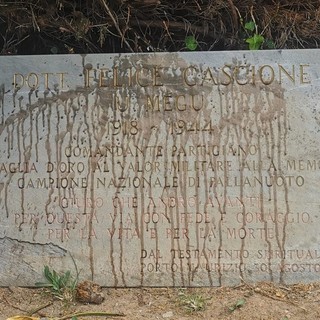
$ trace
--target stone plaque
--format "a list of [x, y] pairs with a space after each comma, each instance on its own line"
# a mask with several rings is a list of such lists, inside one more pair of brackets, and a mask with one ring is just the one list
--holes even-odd
[[292, 51], [124, 54], [0, 57], [0, 135], [0, 285], [33, 285], [42, 278], [44, 264], [58, 271], [75, 270], [75, 263], [80, 273], [80, 278], [91, 279], [104, 286], [210, 286], [235, 285], [243, 279], [249, 282], [262, 280], [289, 283], [319, 280], [320, 270], [319, 228], [320, 134], [319, 50]]

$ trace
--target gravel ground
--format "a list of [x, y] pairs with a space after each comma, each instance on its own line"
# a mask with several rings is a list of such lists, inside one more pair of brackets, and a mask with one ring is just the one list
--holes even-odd
[[[245, 284], [234, 288], [190, 288], [186, 289], [164, 288], [135, 288], [117, 289], [103, 288], [102, 292], [105, 298], [102, 304], [97, 305], [74, 302], [70, 303], [56, 299], [45, 289], [36, 289], [12, 287], [6, 288], [0, 288], [0, 319], [4, 320], [15, 315], [31, 315], [37, 318], [45, 317], [56, 319], [79, 312], [94, 311], [100, 311], [123, 314], [123, 319], [135, 320], [140, 319], [177, 319], [181, 320], [190, 319], [214, 319], [229, 320], [233, 319], [260, 320], [267, 320], [320, 319], [320, 283], [304, 284], [298, 284], [290, 286], [278, 286], [268, 283], [259, 283], [253, 286]], [[78, 320], [85, 319], [91, 320], [106, 319], [106, 316], [78, 316]], [[122, 317], [112, 316], [107, 318], [122, 319]]]

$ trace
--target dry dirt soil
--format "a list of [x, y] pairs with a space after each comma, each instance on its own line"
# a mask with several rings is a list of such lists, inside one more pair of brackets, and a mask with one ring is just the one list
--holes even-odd
[[[6, 288], [0, 288], [0, 319], [4, 320], [15, 315], [32, 315], [37, 318], [57, 319], [70, 314], [87, 311], [100, 311], [123, 314], [123, 317], [108, 317], [108, 319], [165, 319], [173, 320], [202, 319], [238, 319], [267, 320], [320, 319], [320, 283], [306, 284], [298, 284], [290, 286], [276, 286], [269, 283], [259, 283], [253, 286], [246, 284], [233, 288], [192, 288], [186, 289], [164, 288], [137, 288], [115, 289], [106, 288], [102, 289], [105, 299], [101, 305], [85, 304], [79, 302], [67, 303], [54, 298], [44, 289], [36, 289], [12, 287]], [[85, 317], [79, 316], [78, 320], [84, 319], [93, 320], [107, 319], [105, 316], [89, 316]], [[192, 309], [192, 299], [196, 300], [195, 304], [199, 307], [203, 306], [203, 310], [195, 311], [189, 311], [188, 307]]]

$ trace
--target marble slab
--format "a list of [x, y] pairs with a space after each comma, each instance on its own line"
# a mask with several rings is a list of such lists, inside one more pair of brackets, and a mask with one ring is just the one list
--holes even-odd
[[289, 50], [285, 51], [264, 51], [75, 55], [29, 56], [0, 56], [0, 286], [17, 285], [32, 286], [43, 278], [45, 264], [58, 271], [79, 270], [81, 279], [91, 279], [101, 285], [113, 287], [160, 286], [230, 286], [241, 283], [241, 278], [248, 282], [266, 281], [289, 283], [317, 281], [320, 274], [320, 191], [320, 82], [320, 50]]

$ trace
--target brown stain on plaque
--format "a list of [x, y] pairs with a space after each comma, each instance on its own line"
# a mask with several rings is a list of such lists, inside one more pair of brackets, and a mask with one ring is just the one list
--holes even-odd
[[[53, 179], [53, 183], [48, 185], [45, 206], [45, 218], [39, 218], [35, 228], [53, 215], [59, 216], [62, 231], [53, 238], [67, 244], [80, 230], [82, 237], [80, 241], [83, 247], [76, 258], [80, 261], [86, 255], [92, 280], [104, 266], [108, 283], [116, 287], [130, 285], [133, 278], [131, 260], [140, 263], [134, 283], [138, 285], [146, 285], [163, 277], [174, 286], [188, 286], [197, 284], [224, 285], [230, 276], [246, 278], [244, 253], [249, 244], [245, 237], [238, 242], [239, 257], [231, 259], [237, 262], [234, 273], [225, 270], [226, 259], [221, 253], [229, 247], [225, 226], [233, 219], [228, 212], [228, 199], [236, 195], [241, 203], [241, 229], [247, 230], [245, 197], [247, 197], [246, 172], [243, 163], [249, 159], [251, 144], [257, 144], [259, 161], [266, 158], [274, 160], [278, 168], [286, 148], [286, 107], [283, 97], [284, 92], [279, 83], [262, 87], [257, 81], [256, 86], [220, 85], [207, 84], [203, 86], [188, 87], [181, 85], [181, 70], [190, 65], [177, 54], [160, 55], [147, 54], [113, 57], [112, 62], [118, 69], [117, 81], [132, 85], [103, 88], [99, 87], [98, 71], [105, 67], [102, 63], [94, 65], [86, 62], [87, 57], [83, 57], [82, 78], [88, 70], [95, 70], [90, 86], [82, 86], [63, 92], [49, 89], [44, 98], [36, 98], [37, 92], [30, 92], [27, 104], [15, 94], [16, 112], [9, 116], [0, 127], [0, 132], [7, 135], [7, 153], [10, 158], [13, 148], [18, 147], [19, 161], [44, 161], [55, 164], [72, 161], [85, 164], [83, 172], [78, 172], [59, 170], [46, 172], [48, 179]], [[270, 252], [274, 244], [268, 237], [266, 230], [270, 223], [265, 217], [264, 207], [272, 201], [276, 216], [280, 189], [275, 185], [269, 186], [257, 186], [264, 229], [264, 240]], [[81, 195], [85, 200], [80, 217], [69, 218], [68, 209], [60, 205], [61, 198], [75, 200]], [[155, 72], [156, 66], [165, 66], [161, 71], [161, 81], [164, 85], [141, 86], [134, 82], [138, 71], [141, 83], [147, 83], [153, 77], [148, 73]], [[285, 249], [286, 225], [275, 220], [276, 246], [281, 250]], [[146, 260], [139, 255], [144, 250], [162, 251], [162, 256], [157, 254], [150, 258], [150, 264], [160, 266], [157, 272], [151, 273], [145, 268]], [[187, 169], [177, 169], [183, 161], [200, 163], [211, 161], [213, 169], [196, 170], [191, 166]], [[85, 179], [85, 185], [79, 193], [76, 187], [57, 187], [61, 181], [70, 181], [77, 178]], [[118, 198], [137, 198], [138, 206], [128, 207], [127, 201], [115, 206], [111, 200]], [[218, 156], [207, 151], [201, 152], [201, 146], [220, 146], [222, 153]], [[87, 150], [88, 156], [78, 157], [65, 155], [67, 149], [74, 150]], [[212, 119], [208, 130], [199, 133], [197, 128], [186, 127], [192, 122], [204, 127], [208, 119]], [[9, 174], [1, 192], [7, 202], [9, 186], [14, 176]], [[174, 105], [175, 97], [189, 94], [189, 100], [185, 101], [187, 110], [183, 110], [183, 104]], [[193, 147], [192, 161], [182, 152], [173, 152], [174, 147], [181, 150], [186, 146]], [[184, 216], [190, 213], [195, 218], [209, 216], [209, 222], [189, 222]], [[99, 210], [92, 205], [98, 196], [107, 199], [104, 208]], [[150, 163], [154, 165], [159, 162], [161, 170], [136, 170], [137, 162], [143, 169]], [[27, 189], [20, 189], [21, 213], [25, 210]], [[227, 184], [233, 174], [239, 178], [239, 185], [231, 189]], [[162, 223], [155, 221], [145, 223], [146, 213], [150, 216], [160, 215]], [[269, 258], [268, 269], [270, 280], [274, 279], [273, 261]], [[243, 146], [243, 151], [227, 154], [230, 146], [238, 150], [236, 146]], [[230, 158], [237, 173], [229, 172], [227, 162]], [[95, 225], [106, 223], [105, 229], [96, 234]], [[289, 214], [288, 190], [285, 185], [283, 191]], [[257, 174], [261, 179], [266, 176], [266, 171], [260, 166]], [[116, 146], [122, 153], [118, 155], [107, 150]], [[23, 218], [19, 228], [24, 230], [29, 226]], [[98, 179], [106, 178], [106, 187], [97, 184]], [[95, 249], [96, 242], [105, 250], [102, 254]], [[170, 205], [169, 198], [177, 199], [177, 205]], [[170, 101], [167, 106], [157, 104], [158, 97], [160, 102]], [[194, 198], [194, 206], [184, 205]], [[40, 237], [35, 231], [33, 237], [34, 242]], [[189, 186], [190, 176], [196, 182]], [[10, 209], [7, 203], [6, 210], [9, 219]], [[267, 172], [267, 178], [272, 178], [272, 172]], [[193, 250], [193, 256], [188, 254], [188, 250]], [[25, 181], [27, 174], [23, 173], [22, 177]], [[177, 186], [172, 181], [176, 176]], [[150, 238], [151, 229], [155, 236]], [[221, 179], [220, 185], [215, 182]], [[149, 205], [158, 200], [155, 205]]]

